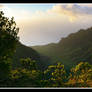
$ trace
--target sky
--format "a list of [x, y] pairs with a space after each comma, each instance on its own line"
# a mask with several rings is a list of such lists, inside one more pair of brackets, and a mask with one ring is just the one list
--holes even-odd
[[52, 3], [44, 4], [11, 4], [7, 3], [9, 4], [0, 4], [0, 10], [4, 10], [3, 11], [5, 14], [5, 16], [11, 18], [13, 16], [16, 22], [18, 27], [20, 28], [18, 36], [20, 37], [20, 42], [28, 46], [41, 45], [43, 45], [51, 43], [56, 43], [60, 41], [63, 37], [67, 37], [69, 34], [74, 33], [81, 29], [85, 29], [91, 27], [92, 27], [92, 4], [83, 4], [75, 3], [59, 4]]

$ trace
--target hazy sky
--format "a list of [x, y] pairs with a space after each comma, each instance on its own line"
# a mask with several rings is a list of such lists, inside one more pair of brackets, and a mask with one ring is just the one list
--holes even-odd
[[70, 4], [53, 4], [49, 3], [51, 4], [0, 4], [0, 10], [3, 10], [5, 14], [5, 16], [10, 17], [14, 16], [16, 22], [18, 27], [20, 28], [19, 34], [18, 34], [20, 38], [20, 41], [24, 44], [28, 46], [38, 45], [42, 45], [54, 42], [58, 42], [62, 37], [66, 37], [67, 36], [71, 33], [77, 32], [79, 29], [91, 27], [92, 25], [92, 4], [80, 4], [76, 3]]

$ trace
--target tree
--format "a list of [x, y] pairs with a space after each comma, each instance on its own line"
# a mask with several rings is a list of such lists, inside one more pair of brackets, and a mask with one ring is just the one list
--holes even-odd
[[59, 87], [63, 87], [64, 85], [64, 83], [66, 79], [66, 72], [64, 68], [64, 65], [60, 64], [62, 63], [57, 63], [57, 65], [53, 65], [48, 67], [48, 68], [44, 73], [46, 77], [47, 75], [45, 82], [47, 82], [47, 85], [45, 86], [50, 86]]
[[9, 20], [9, 18], [5, 17], [3, 12], [1, 10], [0, 15], [0, 59], [5, 58], [12, 55], [15, 51], [16, 46], [16, 42], [18, 42], [19, 37], [17, 35], [19, 30], [20, 29], [16, 27], [16, 24], [13, 17]]
[[32, 60], [29, 58], [22, 59], [24, 58], [20, 59], [21, 66], [16, 69], [11, 71], [11, 79], [13, 84], [11, 85], [16, 86], [28, 86], [26, 87], [30, 86], [32, 87], [35, 86], [33, 87], [37, 86], [35, 87], [41, 86], [41, 82], [40, 81], [42, 77], [42, 75], [41, 71], [37, 68], [39, 66], [37, 65], [35, 60]]
[[0, 11], [0, 67], [1, 65], [0, 70], [0, 75], [3, 75], [1, 76], [0, 77], [0, 81], [2, 81], [6, 80], [9, 76], [9, 74], [11, 66], [12, 61], [11, 58], [16, 50], [16, 46], [19, 39], [19, 37], [17, 36], [19, 29], [20, 28], [17, 28], [16, 24], [13, 17], [10, 19], [4, 16], [4, 15], [3, 11]]
[[21, 66], [25, 69], [32, 70], [37, 70], [38, 65], [37, 67], [37, 61], [33, 60], [31, 60], [31, 58], [22, 59], [24, 58], [20, 59]]
[[[92, 65], [91, 65], [87, 62], [81, 62], [77, 65], [76, 66], [76, 67], [71, 69], [71, 75], [70, 79], [74, 79], [76, 81], [76, 85], [77, 84], [81, 84], [81, 86], [88, 86], [87, 83], [87, 82], [91, 77], [92, 79]], [[79, 86], [80, 85], [78, 85], [78, 86]]]

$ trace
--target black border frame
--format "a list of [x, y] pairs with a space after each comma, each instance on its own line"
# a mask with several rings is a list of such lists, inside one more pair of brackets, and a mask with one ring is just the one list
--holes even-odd
[[[40, 4], [38, 3], [90, 3], [88, 4], [92, 3], [92, 0], [0, 0], [0, 4], [3, 3], [10, 3], [8, 4], [17, 3], [22, 3], [20, 4], [26, 3], [24, 4], [32, 3], [32, 4], [36, 3]], [[58, 88], [27, 88], [25, 86], [24, 89], [60, 89]], [[23, 89], [23, 88], [19, 88], [15, 87], [17, 88], [11, 88], [13, 87], [9, 88], [5, 87], [6, 88], [0, 88], [1, 89]], [[84, 88], [69, 88], [72, 89], [86, 89]], [[70, 89], [68, 88], [59, 88], [62, 89]], [[92, 88], [85, 88], [88, 89], [92, 89]]]
[[0, 0], [0, 3], [92, 3], [92, 0]]

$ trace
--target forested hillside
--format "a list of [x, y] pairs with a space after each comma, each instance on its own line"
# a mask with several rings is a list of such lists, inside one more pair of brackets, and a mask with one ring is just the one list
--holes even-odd
[[89, 29], [82, 29], [77, 32], [78, 33], [73, 33], [68, 36], [69, 37], [63, 38], [61, 39], [59, 43], [55, 44], [50, 44], [43, 46], [33, 46], [32, 48], [34, 49], [41, 54], [42, 54], [51, 58], [52, 62], [51, 60], [52, 64], [58, 61], [61, 61], [64, 65], [68, 67], [72, 67], [72, 66], [77, 64], [81, 61], [85, 62], [86, 61], [87, 61], [92, 64], [92, 28], [87, 28]]
[[34, 49], [24, 45], [22, 43], [18, 42], [17, 44], [16, 51], [13, 58], [14, 59], [13, 64], [13, 68], [16, 68], [20, 66], [20, 62], [19, 62], [21, 58], [28, 58], [28, 57], [32, 59], [33, 60], [39, 61], [38, 62], [38, 64], [41, 70], [42, 69], [43, 70], [47, 68], [49, 64], [50, 66], [51, 62], [50, 64], [50, 58], [46, 56], [42, 55], [41, 55], [35, 50]]
[[40, 60], [40, 56], [36, 51], [31, 48], [28, 47], [24, 45], [19, 42], [17, 44], [16, 51], [14, 55], [14, 60], [13, 65], [15, 68], [19, 66], [20, 66], [20, 61], [19, 63], [20, 58], [27, 58], [28, 57], [32, 59], [33, 60], [41, 61]]

